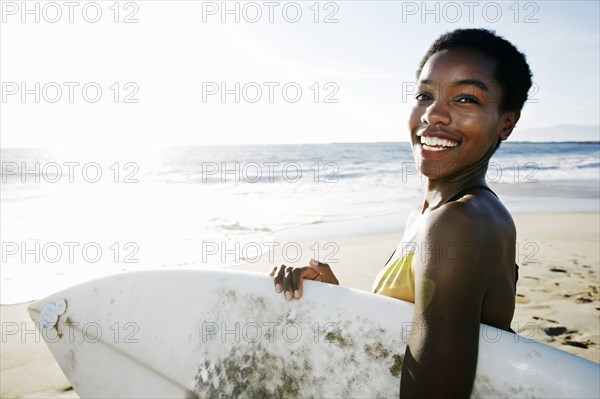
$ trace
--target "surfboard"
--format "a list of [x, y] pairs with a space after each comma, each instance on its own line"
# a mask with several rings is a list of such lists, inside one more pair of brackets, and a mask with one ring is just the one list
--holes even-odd
[[[29, 312], [68, 379], [81, 397], [108, 398], [225, 398], [398, 398], [403, 359], [408, 335], [418, 333], [412, 324], [413, 304], [353, 289], [310, 281], [305, 282], [303, 299], [290, 301], [274, 291], [272, 279], [265, 274], [235, 271], [202, 271], [180, 270], [130, 272], [90, 281], [57, 293], [30, 305]], [[509, 397], [514, 398], [555, 397], [599, 398], [600, 365], [526, 338], [481, 324], [478, 362], [472, 397]]]

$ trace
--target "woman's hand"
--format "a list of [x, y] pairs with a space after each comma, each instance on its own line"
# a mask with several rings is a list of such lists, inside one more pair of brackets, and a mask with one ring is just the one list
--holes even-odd
[[275, 288], [278, 293], [283, 291], [287, 300], [298, 299], [302, 296], [303, 290], [303, 280], [305, 279], [323, 282], [331, 284], [339, 285], [339, 282], [331, 270], [328, 264], [322, 263], [311, 258], [309, 266], [301, 267], [291, 267], [283, 265], [274, 267], [271, 271], [269, 275], [274, 277]]

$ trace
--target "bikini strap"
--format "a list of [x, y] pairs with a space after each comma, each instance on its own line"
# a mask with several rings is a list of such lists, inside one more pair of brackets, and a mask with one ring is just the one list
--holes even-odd
[[484, 185], [475, 185], [468, 187], [460, 191], [456, 194], [446, 201], [445, 200], [444, 204], [455, 201], [459, 199], [466, 194], [472, 190], [477, 189], [483, 189], [488, 191], [498, 198], [498, 196], [488, 187]]
[[384, 266], [387, 265], [392, 258], [396, 252], [396, 250], [394, 250], [387, 261], [385, 262]]

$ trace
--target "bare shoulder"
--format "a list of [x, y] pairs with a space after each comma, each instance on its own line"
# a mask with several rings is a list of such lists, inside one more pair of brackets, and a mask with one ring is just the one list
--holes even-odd
[[484, 190], [479, 190], [474, 195], [470, 194], [457, 201], [449, 203], [433, 211], [424, 226], [422, 239], [435, 249], [429, 253], [439, 255], [426, 257], [420, 269], [415, 268], [417, 280], [424, 281], [430, 280], [435, 282], [438, 298], [443, 297], [444, 301], [434, 306], [435, 300], [429, 310], [434, 314], [448, 314], [471, 305], [479, 307], [472, 309], [479, 318], [477, 322], [481, 322], [504, 329], [509, 328], [514, 312], [516, 275], [515, 270], [516, 232], [514, 223], [508, 211], [494, 195]]
[[514, 276], [514, 250], [516, 235], [514, 223], [509, 213], [494, 195], [484, 190], [479, 190], [474, 194], [469, 194], [458, 200], [444, 205], [430, 212], [417, 240], [423, 245], [425, 256], [415, 261], [420, 264], [415, 269], [419, 280], [433, 279], [438, 286], [447, 284], [449, 292], [459, 289], [472, 296], [482, 298], [500, 275], [502, 279]]
[[432, 212], [425, 226], [428, 235], [432, 234], [438, 238], [441, 234], [454, 236], [456, 238], [472, 239], [483, 244], [487, 242], [500, 244], [505, 241], [514, 242], [516, 238], [516, 231], [513, 219], [508, 211], [497, 197], [485, 190], [478, 190], [474, 193], [466, 195], [456, 201], [444, 205]]

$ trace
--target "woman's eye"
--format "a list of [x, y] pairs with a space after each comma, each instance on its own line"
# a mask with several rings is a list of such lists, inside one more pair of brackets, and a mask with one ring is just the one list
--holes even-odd
[[415, 97], [416, 100], [420, 102], [432, 100], [432, 96], [430, 94], [426, 93], [417, 93]]
[[479, 100], [475, 97], [471, 96], [459, 96], [456, 101], [460, 103], [467, 103], [480, 104]]

